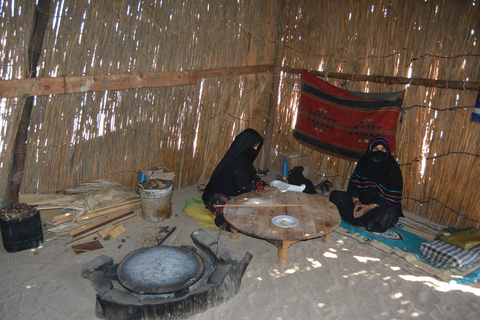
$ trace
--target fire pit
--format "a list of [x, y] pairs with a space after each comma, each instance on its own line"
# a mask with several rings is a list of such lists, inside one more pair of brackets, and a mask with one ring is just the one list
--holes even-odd
[[[117, 276], [117, 269], [118, 265], [113, 263], [113, 259], [104, 255], [98, 257], [86, 264], [83, 269], [82, 276], [90, 280], [97, 293], [96, 304], [96, 316], [100, 319], [114, 320], [159, 319], [185, 319], [197, 313], [203, 312], [209, 308], [214, 307], [232, 298], [238, 292], [243, 275], [252, 257], [250, 253], [246, 252], [245, 256], [239, 263], [231, 252], [224, 246], [218, 243], [207, 233], [202, 228], [193, 232], [191, 236], [194, 243], [200, 250], [200, 256], [204, 257], [204, 271], [200, 279], [191, 285], [173, 292], [161, 294], [141, 294], [125, 289], [119, 282]], [[187, 250], [196, 251], [196, 247], [180, 247], [180, 250]]]

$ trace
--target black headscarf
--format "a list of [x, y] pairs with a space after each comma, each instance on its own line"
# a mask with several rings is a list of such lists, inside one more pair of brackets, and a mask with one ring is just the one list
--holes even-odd
[[[228, 150], [213, 172], [209, 182], [206, 187], [203, 196], [205, 202], [212, 193], [226, 193], [233, 186], [229, 186], [229, 181], [223, 181], [225, 176], [225, 168], [235, 163], [241, 162], [240, 164], [243, 175], [248, 178], [257, 176], [253, 163], [257, 156], [263, 143], [263, 138], [258, 132], [252, 129], [246, 129], [237, 136]], [[259, 144], [258, 148], [256, 150], [252, 147]]]
[[[371, 201], [377, 203], [386, 203], [398, 208], [401, 213], [401, 202], [403, 187], [403, 180], [401, 171], [396, 161], [391, 154], [389, 143], [385, 137], [381, 136], [376, 136], [370, 141], [369, 146], [364, 157], [359, 160], [350, 180], [347, 192], [353, 197], [358, 197], [363, 202]], [[379, 151], [372, 151], [377, 145], [381, 145], [386, 149], [386, 153]]]

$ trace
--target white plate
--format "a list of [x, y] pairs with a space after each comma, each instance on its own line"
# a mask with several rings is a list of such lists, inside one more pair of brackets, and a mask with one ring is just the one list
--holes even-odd
[[295, 218], [290, 216], [284, 215], [280, 215], [273, 218], [272, 219], [272, 223], [277, 226], [285, 228], [292, 227], [298, 224], [298, 220]]

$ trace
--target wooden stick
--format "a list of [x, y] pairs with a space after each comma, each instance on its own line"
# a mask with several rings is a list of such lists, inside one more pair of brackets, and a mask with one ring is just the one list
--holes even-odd
[[139, 216], [135, 214], [133, 217], [125, 219], [118, 223], [115, 223], [114, 226], [117, 227], [122, 224], [124, 224], [132, 220], [137, 218]]
[[126, 208], [138, 206], [141, 206], [141, 200], [139, 199], [132, 199], [132, 200], [113, 205], [105, 206], [106, 207], [92, 209], [87, 212], [87, 216], [99, 212], [104, 213], [115, 211]]
[[114, 222], [115, 221], [130, 215], [133, 214], [133, 211], [128, 211], [130, 212], [122, 213], [121, 215], [110, 217], [105, 218], [98, 222], [82, 226], [71, 231], [70, 232], [70, 237], [73, 238], [77, 237], [84, 234], [88, 232], [107, 225]]
[[223, 205], [216, 205], [216, 207], [304, 207], [307, 205], [305, 204], [227, 204]]
[[95, 240], [90, 242], [76, 245], [72, 246], [72, 248], [76, 254], [79, 254], [96, 250], [104, 248], [102, 244], [101, 244], [99, 240]]
[[[388, 76], [372, 75], [352, 74], [311, 70], [310, 73], [320, 77], [326, 77], [333, 78], [354, 81], [365, 81], [386, 84], [390, 85], [393, 84], [398, 84], [403, 85], [407, 84], [419, 86], [461, 90], [472, 90], [477, 91], [480, 86], [480, 82], [476, 81], [441, 80], [430, 79], [426, 78], [411, 78]], [[300, 74], [302, 73], [303, 69], [287, 67], [283, 67], [282, 70], [287, 73]]]
[[100, 237], [100, 234], [98, 232], [94, 232], [96, 233], [91, 234], [76, 240], [74, 240], [65, 244], [65, 246], [67, 246], [68, 247], [78, 243], [93, 239], [97, 237]]
[[[278, 95], [280, 83], [284, 54], [285, 42], [284, 37], [286, 26], [285, 22], [287, 13], [289, 9], [289, 3], [285, 1], [280, 2], [279, 18], [278, 16], [279, 25], [277, 26], [278, 30], [276, 52], [276, 56], [274, 60], [274, 65], [272, 86], [269, 105], [269, 117], [266, 118], [267, 122], [267, 128], [265, 140], [265, 146], [266, 150], [270, 150], [271, 148], [272, 137], [276, 126], [275, 127], [276, 119], [280, 117], [277, 113], [278, 105]], [[271, 161], [268, 152], [264, 159], [263, 168], [267, 168], [270, 162]]]
[[132, 206], [127, 206], [124, 208], [119, 208], [121, 209], [116, 208], [115, 210], [107, 210], [103, 212], [101, 211], [95, 213], [83, 215], [77, 218], [75, 222], [79, 222], [87, 220], [95, 220], [96, 218], [100, 218], [105, 216], [108, 215], [119, 214], [123, 212], [132, 211], [136, 209], [141, 207], [141, 206], [140, 202], [138, 205]]
[[[70, 246], [74, 244], [86, 241], [92, 239], [96, 237], [100, 237], [99, 231], [103, 227], [101, 227], [97, 229], [87, 233], [82, 237], [78, 239], [72, 241], [65, 244], [65, 246]], [[121, 219], [117, 221], [115, 221], [119, 223], [113, 224], [115, 228], [138, 217], [138, 215], [134, 215], [133, 217], [128, 217], [124, 220]]]
[[66, 213], [59, 215], [53, 217], [52, 222], [55, 222], [59, 220], [62, 220], [69, 217], [73, 216], [73, 213], [71, 212], [67, 212], [69, 213]]

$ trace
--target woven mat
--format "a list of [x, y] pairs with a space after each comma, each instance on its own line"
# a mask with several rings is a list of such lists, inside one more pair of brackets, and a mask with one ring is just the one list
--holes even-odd
[[400, 218], [396, 226], [384, 233], [372, 233], [360, 228], [355, 227], [342, 220], [340, 226], [334, 231], [356, 240], [361, 243], [369, 245], [386, 253], [394, 254], [401, 258], [409, 264], [423, 271], [444, 281], [466, 284], [476, 282], [480, 277], [480, 264], [466, 268], [458, 268], [446, 269], [438, 268], [428, 263], [423, 257], [419, 247], [421, 243], [430, 241], [435, 239], [436, 234], [442, 230], [441, 228], [432, 224], [417, 221], [411, 218]]

